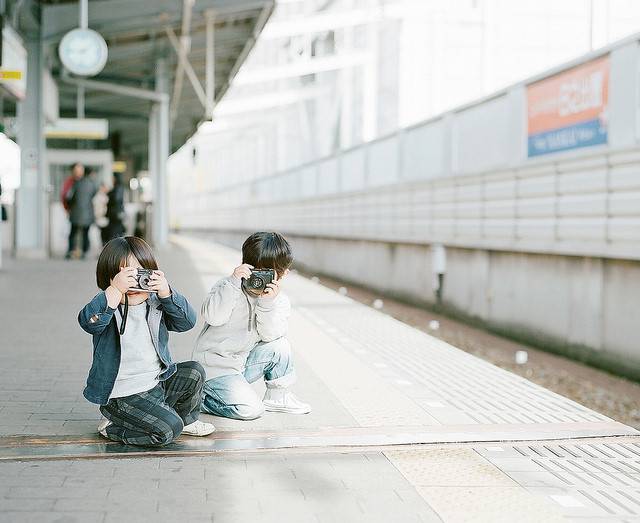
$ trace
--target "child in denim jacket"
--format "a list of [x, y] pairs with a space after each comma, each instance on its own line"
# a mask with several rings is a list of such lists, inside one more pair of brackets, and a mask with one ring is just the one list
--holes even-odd
[[[168, 346], [168, 331], [182, 332], [190, 330], [196, 323], [196, 314], [186, 299], [170, 287], [163, 272], [159, 270], [151, 249], [143, 239], [133, 237], [111, 239], [105, 246], [98, 260], [96, 272], [98, 286], [101, 290], [80, 312], [78, 318], [81, 327], [93, 337], [93, 361], [83, 395], [91, 402], [98, 404], [104, 417], [98, 428], [99, 433], [108, 439], [134, 445], [153, 446], [167, 445], [181, 434], [201, 436], [210, 434], [214, 429], [213, 425], [198, 420], [202, 390], [205, 376], [202, 366], [194, 361], [173, 363]], [[138, 271], [142, 268], [151, 271], [145, 290], [139, 288]]]

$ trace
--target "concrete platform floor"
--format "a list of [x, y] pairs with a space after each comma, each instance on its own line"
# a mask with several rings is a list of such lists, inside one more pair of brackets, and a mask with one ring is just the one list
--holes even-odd
[[[476, 358], [396, 320], [295, 274], [284, 283], [295, 309], [289, 328], [299, 379], [294, 391], [314, 406], [311, 415], [296, 416], [268, 413], [258, 421], [242, 422], [203, 416], [216, 424], [217, 432], [210, 438], [183, 438], [161, 451], [150, 452], [112, 444], [94, 435], [99, 413], [81, 395], [91, 356], [90, 339], [76, 324], [77, 311], [96, 292], [93, 273], [96, 260], [83, 262], [9, 260], [0, 276], [0, 418], [0, 521], [256, 521], [302, 522], [311, 521], [640, 521], [640, 439], [633, 429]], [[198, 307], [210, 286], [240, 262], [237, 251], [180, 235], [157, 258], [171, 282]], [[188, 359], [201, 323], [192, 332], [171, 337], [175, 360]]]

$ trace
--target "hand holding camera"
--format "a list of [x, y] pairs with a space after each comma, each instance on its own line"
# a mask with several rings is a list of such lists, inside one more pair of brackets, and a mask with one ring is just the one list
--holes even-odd
[[251, 274], [252, 266], [248, 264], [243, 264], [235, 268], [232, 275], [237, 278], [241, 280], [250, 278]]
[[170, 287], [166, 278], [163, 271], [158, 270], [154, 270], [151, 275], [148, 283], [148, 287], [151, 292], [156, 292], [160, 298], [165, 298], [170, 296], [171, 292]]
[[279, 293], [279, 283], [277, 280], [277, 275], [275, 270], [271, 269], [250, 269], [249, 275], [243, 278], [243, 285], [245, 289], [253, 295], [274, 298]]
[[171, 293], [169, 285], [163, 272], [158, 270], [154, 270], [134, 267], [122, 267], [120, 271], [111, 281], [111, 286], [118, 290], [121, 294], [125, 294], [130, 291], [138, 291], [158, 293], [159, 297], [168, 297]]
[[267, 284], [262, 296], [269, 298], [275, 298], [279, 294], [280, 290], [280, 281], [276, 278], [271, 283]]
[[131, 288], [137, 286], [137, 269], [133, 267], [122, 267], [117, 275], [110, 282], [112, 287], [113, 287], [122, 294], [126, 294]]
[[278, 278], [278, 273], [274, 270], [270, 270], [273, 276], [271, 282], [266, 284], [265, 289], [263, 293], [263, 297], [274, 298], [278, 295], [281, 289], [280, 287], [282, 279], [290, 272], [287, 268], [282, 275]]

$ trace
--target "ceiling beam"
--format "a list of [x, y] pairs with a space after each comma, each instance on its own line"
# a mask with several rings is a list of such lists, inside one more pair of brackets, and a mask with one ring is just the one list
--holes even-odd
[[[159, 12], [169, 17], [171, 23], [180, 23], [182, 4], [173, 0], [133, 1], [129, 0], [103, 0], [99, 2], [91, 2], [89, 12], [89, 27], [102, 33], [105, 37], [110, 34], [116, 34], [139, 28], [151, 29], [149, 25], [157, 25], [158, 32], [167, 21], [160, 23]], [[67, 32], [77, 26], [78, 10], [77, 2], [64, 4], [46, 5], [42, 8], [42, 36], [44, 40], [59, 39]], [[213, 9], [220, 18], [235, 17], [246, 11], [258, 11], [274, 0], [197, 0], [194, 6], [194, 15], [203, 19], [206, 10]]]
[[235, 63], [226, 78], [225, 82], [216, 95], [216, 101], [221, 100], [225, 95], [241, 66], [246, 60], [249, 54], [255, 45], [259, 36], [263, 30], [275, 8], [275, 0], [271, 0], [270, 3], [264, 6], [257, 19], [250, 37], [246, 42], [242, 50], [238, 56]]
[[180, 44], [173, 30], [169, 25], [164, 28], [178, 57], [179, 62], [186, 73], [193, 89], [196, 93], [205, 110], [212, 113], [213, 109], [212, 101], [206, 99], [206, 94], [199, 81], [198, 76], [195, 72], [191, 64], [184, 53], [182, 52]]
[[[160, 41], [166, 40], [164, 33], [158, 33], [154, 39], [144, 40], [128, 43], [109, 42], [109, 59], [116, 61], [139, 57], [154, 51]], [[215, 41], [216, 49], [221, 50], [231, 48], [240, 50], [250, 32], [249, 30], [240, 32], [238, 28], [224, 28], [216, 31], [224, 32], [224, 38], [216, 32]], [[201, 34], [194, 31], [192, 35], [192, 50], [189, 54], [189, 56], [195, 53], [204, 53], [206, 40], [204, 33]]]
[[167, 94], [145, 89], [138, 88], [94, 80], [90, 80], [82, 78], [77, 78], [62, 76], [59, 81], [80, 87], [84, 87], [85, 89], [109, 92], [122, 95], [122, 96], [148, 100], [154, 102], [167, 102], [169, 98]]
[[312, 58], [305, 59], [281, 65], [262, 67], [244, 71], [238, 75], [235, 81], [236, 85], [245, 85], [278, 80], [353, 67], [363, 64], [369, 59], [370, 54], [366, 52], [355, 52], [346, 54]]
[[175, 50], [179, 58], [177, 67], [174, 76], [174, 87], [171, 95], [170, 112], [170, 124], [172, 127], [177, 116], [177, 111], [180, 101], [184, 77], [185, 63], [189, 63], [187, 57], [191, 47], [191, 21], [192, 17], [194, 0], [183, 0], [183, 10], [181, 32], [181, 36], [179, 42], [179, 48]]

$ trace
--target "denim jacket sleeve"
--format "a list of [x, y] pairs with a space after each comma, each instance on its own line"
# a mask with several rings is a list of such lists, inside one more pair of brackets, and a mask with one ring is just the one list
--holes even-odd
[[78, 321], [83, 330], [92, 335], [99, 334], [109, 325], [114, 314], [115, 310], [108, 306], [107, 299], [104, 290], [95, 296], [79, 313], [78, 317]]
[[171, 289], [171, 295], [167, 297], [159, 299], [163, 313], [165, 325], [169, 331], [182, 332], [188, 331], [194, 327], [197, 321], [197, 317], [196, 313], [185, 297]]

